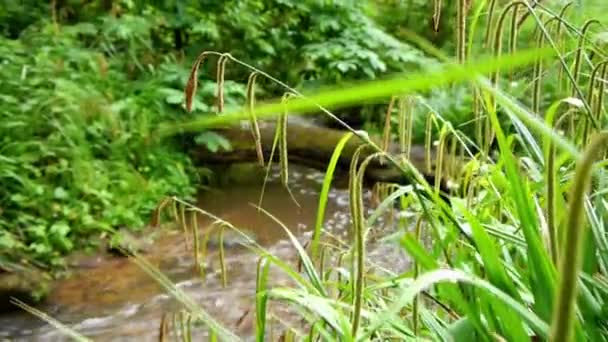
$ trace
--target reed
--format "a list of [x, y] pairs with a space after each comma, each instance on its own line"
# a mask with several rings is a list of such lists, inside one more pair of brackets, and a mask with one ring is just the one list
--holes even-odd
[[261, 135], [258, 122], [255, 113], [255, 89], [257, 76], [260, 75], [256, 72], [252, 72], [249, 76], [246, 89], [247, 97], [246, 96], [247, 103], [247, 107], [250, 114], [250, 122], [252, 135], [256, 145], [256, 151], [259, 163], [261, 167], [264, 167], [264, 158], [261, 141]]

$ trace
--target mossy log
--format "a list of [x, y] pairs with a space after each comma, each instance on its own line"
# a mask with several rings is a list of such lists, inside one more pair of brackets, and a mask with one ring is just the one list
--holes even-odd
[[[318, 126], [296, 118], [296, 120], [291, 119], [287, 126], [287, 135], [288, 161], [322, 170], [326, 169], [336, 146], [346, 131]], [[230, 141], [232, 149], [212, 152], [201, 146], [191, 149], [190, 154], [196, 163], [201, 165], [238, 163], [257, 160], [256, 148], [251, 130], [247, 125], [237, 125], [214, 130]], [[376, 157], [367, 167], [364, 180], [369, 183], [383, 182], [388, 183], [409, 184], [413, 181], [411, 176], [403, 173], [400, 169]], [[435, 176], [435, 149], [431, 150], [431, 169], [427, 169], [425, 159], [425, 147], [420, 145], [412, 145], [409, 160], [425, 178], [430, 184], [434, 184]], [[365, 142], [354, 135], [346, 144], [337, 163], [336, 173], [347, 173], [354, 153]], [[276, 125], [272, 122], [260, 122], [261, 143], [266, 164], [270, 156], [274, 138]], [[398, 155], [399, 147], [393, 143], [389, 148], [389, 154]], [[369, 147], [361, 153], [360, 162], [373, 152]], [[372, 141], [381, 146], [380, 137], [371, 137]], [[279, 157], [278, 147], [273, 156], [276, 161]], [[447, 189], [446, 180], [442, 179], [442, 189]]]

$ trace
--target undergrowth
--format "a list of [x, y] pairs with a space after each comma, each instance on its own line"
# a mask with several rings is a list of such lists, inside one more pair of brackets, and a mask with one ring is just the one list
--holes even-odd
[[[164, 94], [171, 85], [165, 80], [172, 74], [171, 63], [160, 65], [158, 71], [139, 80], [129, 80], [125, 71], [124, 54], [117, 52], [109, 57], [96, 52], [87, 38], [95, 38], [97, 28], [85, 26], [65, 27], [61, 34], [55, 34], [51, 25], [41, 25], [38, 32], [24, 32], [19, 40], [0, 38], [0, 76], [3, 81], [0, 85], [0, 98], [3, 106], [0, 119], [0, 269], [12, 269], [13, 262], [53, 269], [63, 265], [63, 256], [76, 249], [100, 244], [104, 236], [111, 236], [115, 228], [126, 227], [137, 229], [143, 227], [159, 199], [170, 194], [193, 198], [197, 182], [193, 165], [177, 144], [149, 144], [148, 136], [153, 127], [177, 113], [178, 109]], [[117, 48], [122, 42], [110, 33], [103, 42], [110, 49]]]
[[[209, 175], [202, 165], [193, 166], [185, 151], [193, 141], [212, 152], [231, 148], [221, 135], [208, 131], [200, 132], [192, 139], [168, 139], [156, 144], [149, 137], [161, 122], [179, 121], [192, 118], [181, 110], [189, 54], [197, 54], [200, 46], [233, 52], [235, 56], [276, 72], [281, 79], [307, 89], [354, 79], [373, 79], [389, 72], [416, 70], [429, 61], [420, 51], [395, 39], [366, 15], [366, 5], [354, 2], [259, 0], [210, 2], [190, 1], [149, 2], [124, 0], [110, 1], [4, 1], [0, 7], [0, 102], [3, 106], [0, 117], [0, 270], [14, 270], [21, 264], [54, 270], [64, 268], [64, 256], [77, 249], [97, 246], [117, 228], [142, 229], [156, 203], [163, 197], [173, 195], [191, 199], [197, 188]], [[247, 72], [229, 65], [223, 88], [225, 112], [238, 108], [247, 96]], [[195, 113], [215, 111], [215, 63], [203, 66], [199, 92], [191, 105]], [[279, 94], [281, 87], [262, 78], [255, 92], [257, 96]]]
[[[453, 59], [409, 33], [409, 38], [442, 63], [433, 70], [326, 90], [307, 97], [268, 74], [224, 53], [206, 52], [197, 59], [186, 87], [186, 103], [195, 95], [198, 65], [214, 57], [225, 59], [284, 87], [291, 97], [216, 115], [208, 115], [180, 124], [170, 123], [156, 132], [162, 137], [186, 130], [207, 129], [249, 119], [253, 144], [258, 142], [254, 121], [276, 117], [284, 121], [285, 110], [299, 115], [319, 111], [340, 122], [330, 110], [362, 101], [392, 102], [395, 110], [388, 110], [384, 141], [398, 140], [402, 154], [390, 154], [372, 141], [367, 133], [350, 129], [345, 139], [362, 139], [372, 154], [354, 154], [349, 176], [351, 240], [336, 243], [323, 228], [323, 207], [328, 195], [323, 190], [313, 240], [303, 244], [284, 227], [300, 263], [291, 266], [246, 237], [245, 247], [259, 255], [255, 304], [255, 335], [258, 342], [267, 339], [274, 304], [287, 304], [302, 322], [281, 327], [283, 340], [337, 340], [344, 341], [433, 339], [444, 340], [541, 340], [560, 341], [581, 340], [602, 341], [608, 339], [608, 233], [606, 229], [606, 124], [605, 91], [607, 50], [585, 29], [594, 23], [576, 25], [569, 19], [568, 7], [553, 8], [541, 3], [486, 1], [452, 1], [460, 18]], [[416, 265], [404, 273], [374, 272], [366, 255], [370, 234], [378, 228], [375, 219], [381, 215], [392, 215], [395, 201], [401, 210], [419, 213], [415, 217], [398, 220], [393, 234], [381, 243], [394, 243], [407, 252]], [[195, 321], [207, 326], [210, 337], [233, 341], [239, 339], [140, 256], [133, 259], [184, 305], [174, 326], [185, 340], [190, 340]], [[417, 96], [434, 88], [451, 87], [457, 83], [464, 84], [474, 96], [471, 106], [473, 134], [464, 134], [442, 117], [442, 113]], [[425, 144], [438, 146], [437, 176], [450, 178], [457, 187], [449, 197], [441, 196], [439, 187], [429, 183], [409, 164], [407, 155], [412, 142], [412, 120], [425, 121]], [[392, 184], [379, 190], [380, 204], [366, 217], [362, 199], [365, 168], [373, 158], [382, 158], [410, 178], [411, 185]], [[199, 213], [214, 219], [224, 229], [240, 230], [203, 209], [173, 197], [174, 213]], [[276, 286], [268, 276], [268, 268], [276, 268], [292, 279], [296, 286]], [[282, 173], [286, 174], [288, 146], [280, 143], [282, 125], [278, 125], [277, 146]], [[333, 168], [330, 163], [322, 189], [331, 185]], [[163, 318], [160, 331], [166, 339], [169, 322]], [[204, 258], [195, 247], [193, 256], [198, 264]], [[198, 231], [186, 231], [193, 241], [199, 241]], [[418, 117], [413, 107], [424, 108], [424, 118]], [[184, 215], [175, 215], [186, 230]], [[457, 168], [449, 161], [458, 155]], [[272, 158], [259, 160], [267, 167]], [[261, 214], [273, 216], [260, 207]]]

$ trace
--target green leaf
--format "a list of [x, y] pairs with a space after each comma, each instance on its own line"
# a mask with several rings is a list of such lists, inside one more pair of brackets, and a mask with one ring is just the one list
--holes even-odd
[[[475, 79], [480, 75], [489, 73], [507, 67], [515, 67], [529, 64], [540, 58], [552, 57], [553, 51], [548, 49], [532, 49], [534, 50], [521, 51], [509, 56], [473, 61], [465, 65], [447, 64], [435, 71], [397, 77], [391, 79], [370, 81], [350, 86], [324, 90], [315, 95], [305, 98], [295, 98], [284, 104], [279, 100], [255, 107], [259, 119], [277, 116], [285, 110], [299, 114], [310, 113], [317, 110], [319, 106], [326, 108], [339, 108], [352, 104], [372, 100], [384, 99], [396, 94], [427, 90], [446, 84]], [[248, 119], [248, 111], [240, 110], [217, 116], [210, 116], [192, 120], [181, 124], [170, 123], [161, 127], [158, 132], [158, 136], [161, 137], [185, 131], [196, 131], [205, 128], [215, 127]]]
[[63, 200], [68, 199], [69, 195], [67, 191], [62, 187], [56, 187], [53, 193], [54, 198], [57, 199]]
[[[505, 270], [498, 254], [499, 248], [490, 237], [481, 225], [475, 216], [463, 206], [459, 204], [458, 208], [464, 215], [468, 222], [470, 223], [475, 243], [483, 262], [484, 269], [487, 273], [491, 283], [509, 295], [514, 299], [521, 302], [521, 299], [517, 290]], [[492, 302], [487, 304], [493, 309], [488, 314], [488, 319], [495, 322], [501, 329], [501, 333], [510, 340], [526, 340], [528, 336], [520, 319], [514, 312], [505, 309], [502, 303], [496, 304]]]
[[365, 333], [361, 338], [361, 341], [367, 339], [381, 327], [397, 319], [397, 314], [403, 307], [411, 302], [416, 295], [433, 285], [444, 282], [457, 283], [457, 282], [469, 284], [488, 292], [497, 305], [504, 305], [509, 309], [517, 313], [536, 333], [545, 338], [549, 335], [549, 328], [548, 324], [533, 313], [525, 306], [518, 302], [507, 294], [484, 280], [477, 277], [458, 270], [440, 269], [423, 274], [406, 288], [401, 288], [399, 296], [395, 301], [391, 303], [387, 309], [374, 317]]
[[[530, 269], [530, 283], [535, 299], [534, 303], [535, 311], [544, 319], [550, 319], [553, 306], [553, 300], [555, 293], [555, 285], [556, 271], [541, 240], [539, 232], [539, 223], [531, 202], [530, 189], [526, 186], [515, 161], [512, 151], [503, 132], [495, 111], [490, 111], [490, 117], [496, 136], [501, 153], [501, 159], [504, 163], [506, 174], [509, 180], [509, 193], [515, 202], [519, 220], [527, 245], [527, 264]], [[491, 103], [490, 99], [486, 97], [486, 102]], [[489, 104], [488, 108], [493, 108]]]
[[169, 88], [166, 88], [159, 90], [164, 94], [165, 98], [165, 102], [169, 104], [175, 105], [179, 105], [183, 103], [184, 101], [184, 92], [176, 89]]
[[313, 258], [317, 256], [317, 251], [323, 223], [324, 219], [328, 196], [330, 190], [334, 172], [341, 153], [349, 139], [353, 136], [352, 132], [347, 133], [340, 139], [333, 152], [325, 174], [319, 199], [317, 214], [311, 245], [312, 254]]
[[18, 246], [18, 241], [14, 239], [14, 237], [10, 234], [9, 233], [4, 231], [0, 231], [0, 247], [4, 250], [9, 250], [17, 246]]
[[197, 135], [194, 140], [196, 144], [205, 146], [212, 152], [217, 152], [221, 149], [227, 151], [231, 151], [231, 144], [226, 138], [219, 134], [211, 131], [207, 131]]

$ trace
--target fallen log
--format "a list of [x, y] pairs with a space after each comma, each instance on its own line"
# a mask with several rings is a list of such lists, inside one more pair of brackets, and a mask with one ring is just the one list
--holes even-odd
[[[296, 118], [290, 120], [287, 126], [287, 134], [288, 158], [290, 162], [322, 170], [326, 170], [336, 145], [346, 132], [341, 130], [323, 127]], [[233, 149], [229, 151], [225, 150], [214, 152], [199, 146], [190, 149], [189, 153], [196, 164], [229, 164], [258, 160], [254, 139], [250, 129], [247, 125], [234, 125], [229, 127], [220, 128], [213, 130], [229, 140]], [[365, 183], [372, 184], [378, 182], [386, 183], [411, 184], [413, 177], [403, 172], [398, 167], [376, 157], [367, 167], [365, 175]], [[435, 183], [435, 149], [431, 150], [431, 168], [427, 170], [425, 158], [425, 147], [420, 145], [412, 145], [409, 160], [431, 185]], [[354, 152], [366, 142], [357, 137], [352, 137], [345, 146], [341, 154], [336, 167], [336, 173], [347, 174]], [[261, 142], [265, 163], [268, 163], [274, 139], [276, 126], [274, 122], [260, 122]], [[389, 148], [389, 153], [397, 156], [400, 147], [393, 143]], [[374, 151], [368, 148], [363, 151], [359, 160], [363, 160]], [[447, 190], [447, 179], [442, 179], [441, 186], [443, 190]], [[380, 146], [380, 137], [371, 137], [372, 141]], [[278, 149], [274, 155], [274, 159], [278, 161], [279, 155]]]

